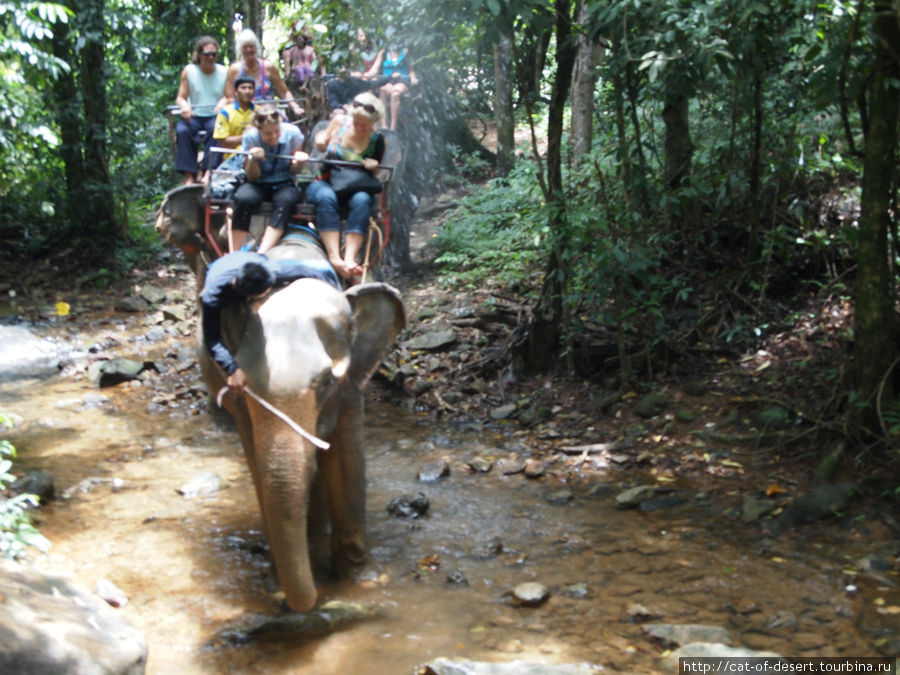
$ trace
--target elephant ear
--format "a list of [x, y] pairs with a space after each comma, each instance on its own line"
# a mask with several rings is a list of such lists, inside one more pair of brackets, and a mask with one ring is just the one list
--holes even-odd
[[394, 343], [397, 336], [406, 326], [405, 312], [401, 295], [398, 290], [386, 283], [368, 283], [350, 287], [344, 294], [351, 307], [354, 327], [354, 334], [351, 349], [350, 378], [360, 389], [364, 387]]

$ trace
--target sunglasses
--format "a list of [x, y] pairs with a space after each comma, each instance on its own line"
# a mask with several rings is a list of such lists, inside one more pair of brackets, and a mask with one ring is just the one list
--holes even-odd
[[372, 104], [364, 103], [354, 100], [352, 103], [353, 107], [361, 108], [370, 114], [375, 114], [376, 110]]
[[256, 119], [260, 125], [271, 122], [280, 122], [282, 118], [279, 112], [272, 112], [271, 113], [257, 114]]
[[212, 57], [216, 57], [218, 53], [218, 51], [213, 51], [211, 52], [201, 52], [202, 57], [203, 56]]

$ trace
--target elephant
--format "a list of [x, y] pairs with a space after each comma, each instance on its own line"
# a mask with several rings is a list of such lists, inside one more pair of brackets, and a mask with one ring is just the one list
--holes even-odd
[[[223, 339], [247, 376], [249, 390], [284, 413], [305, 430], [330, 444], [328, 450], [319, 449], [249, 395], [226, 394], [224, 406], [234, 418], [253, 480], [276, 573], [291, 610], [309, 611], [318, 600], [307, 533], [330, 521], [331, 563], [334, 574], [359, 580], [372, 577], [377, 565], [365, 546], [365, 462], [363, 440], [364, 388], [406, 323], [401, 293], [386, 283], [363, 283], [342, 291], [318, 279], [300, 279], [242, 307], [226, 308], [222, 316]], [[207, 260], [203, 224], [202, 185], [172, 189], [165, 197], [156, 218], [156, 230], [183, 251], [202, 288]], [[327, 259], [322, 247], [310, 237], [287, 237], [267, 254], [271, 258]], [[212, 397], [225, 386], [225, 375], [210, 356], [202, 344], [198, 350], [202, 373]]]

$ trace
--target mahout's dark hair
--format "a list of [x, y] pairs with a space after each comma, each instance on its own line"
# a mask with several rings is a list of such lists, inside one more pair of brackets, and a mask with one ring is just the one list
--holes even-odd
[[246, 263], [239, 269], [235, 279], [235, 290], [239, 293], [245, 296], [253, 296], [261, 294], [273, 286], [275, 282], [275, 276], [273, 272], [261, 263], [251, 261]]

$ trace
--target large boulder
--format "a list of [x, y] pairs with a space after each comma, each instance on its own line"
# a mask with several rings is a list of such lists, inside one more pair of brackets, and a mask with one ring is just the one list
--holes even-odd
[[140, 674], [145, 672], [147, 649], [145, 637], [116, 610], [85, 588], [18, 563], [0, 559], [0, 672], [49, 675]]

